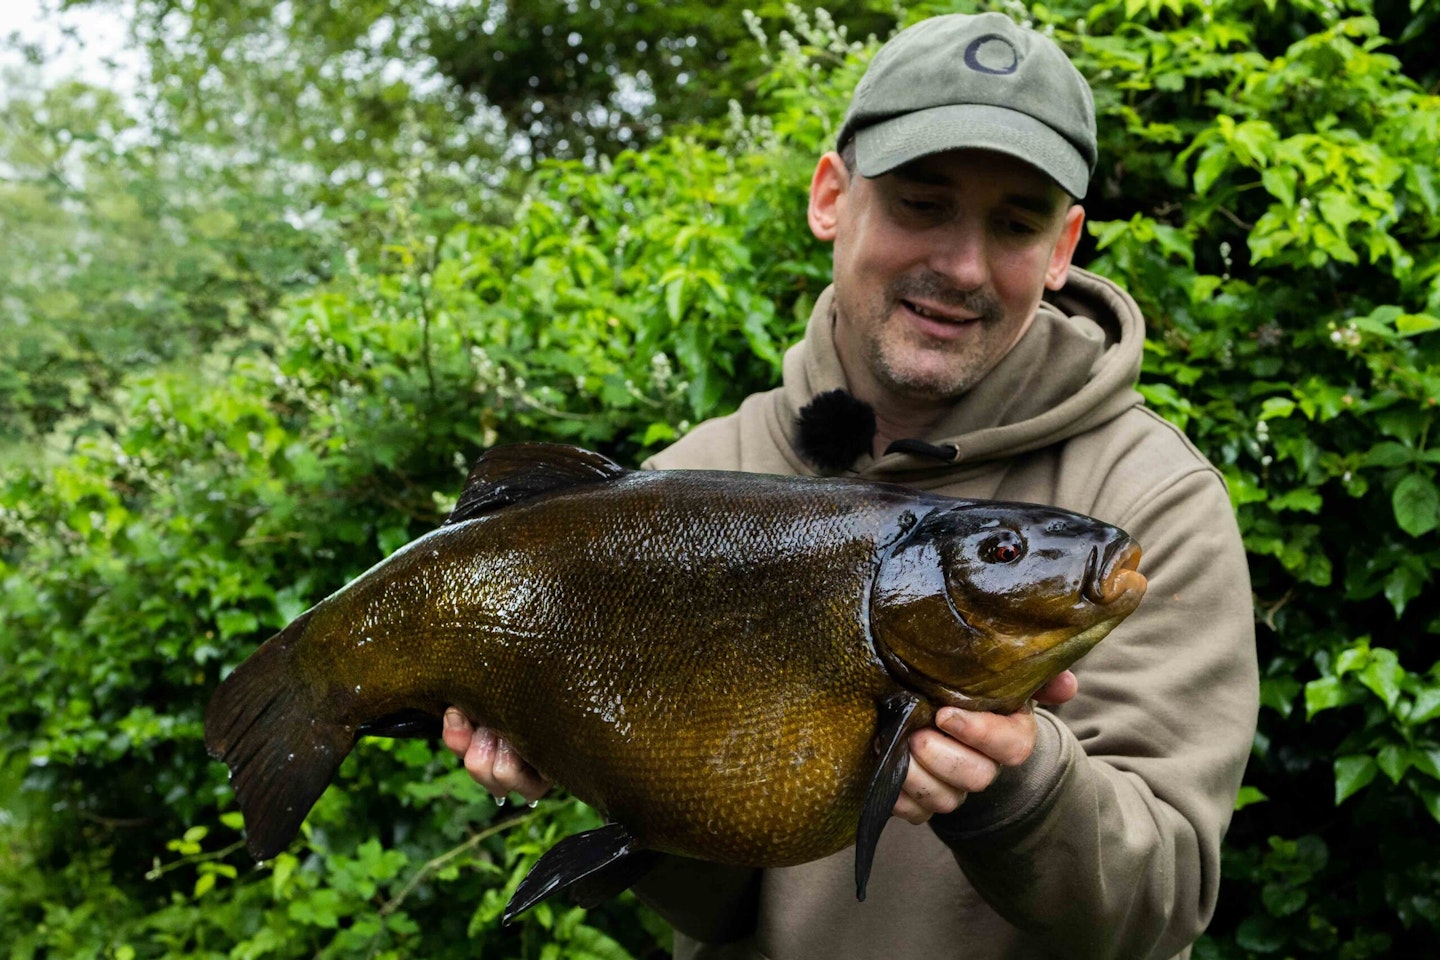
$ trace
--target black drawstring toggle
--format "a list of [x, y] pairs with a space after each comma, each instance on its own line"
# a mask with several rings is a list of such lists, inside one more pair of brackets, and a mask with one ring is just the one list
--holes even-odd
[[913, 438], [905, 438], [896, 440], [889, 444], [885, 451], [886, 454], [899, 453], [935, 459], [948, 463], [953, 462], [958, 451], [956, 447], [949, 444], [937, 445]]

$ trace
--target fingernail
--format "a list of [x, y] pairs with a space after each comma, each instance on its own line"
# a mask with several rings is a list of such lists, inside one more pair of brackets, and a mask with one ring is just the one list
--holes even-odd
[[941, 710], [937, 722], [942, 729], [953, 735], [958, 735], [964, 728], [968, 720], [968, 712], [957, 708], [947, 707]]
[[458, 710], [452, 709], [447, 709], [443, 716], [444, 726], [448, 729], [461, 729], [464, 725], [464, 719]]

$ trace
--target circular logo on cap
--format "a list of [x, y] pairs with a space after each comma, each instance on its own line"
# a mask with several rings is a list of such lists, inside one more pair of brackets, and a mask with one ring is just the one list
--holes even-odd
[[1013, 74], [1018, 68], [1019, 54], [1008, 39], [996, 34], [987, 34], [973, 40], [966, 48], [964, 54], [964, 63], [973, 70], [991, 75], [1004, 75]]

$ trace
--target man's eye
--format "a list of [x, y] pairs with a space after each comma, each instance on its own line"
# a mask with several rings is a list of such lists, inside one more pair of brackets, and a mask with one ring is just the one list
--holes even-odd
[[932, 201], [906, 199], [902, 198], [902, 205], [908, 209], [916, 212], [925, 213], [933, 212], [939, 209], [939, 204]]

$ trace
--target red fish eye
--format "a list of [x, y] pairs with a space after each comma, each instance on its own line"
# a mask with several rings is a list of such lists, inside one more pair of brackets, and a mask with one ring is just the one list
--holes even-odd
[[1006, 564], [1014, 562], [1022, 556], [1022, 543], [1012, 534], [990, 538], [981, 546], [980, 555], [985, 562]]

